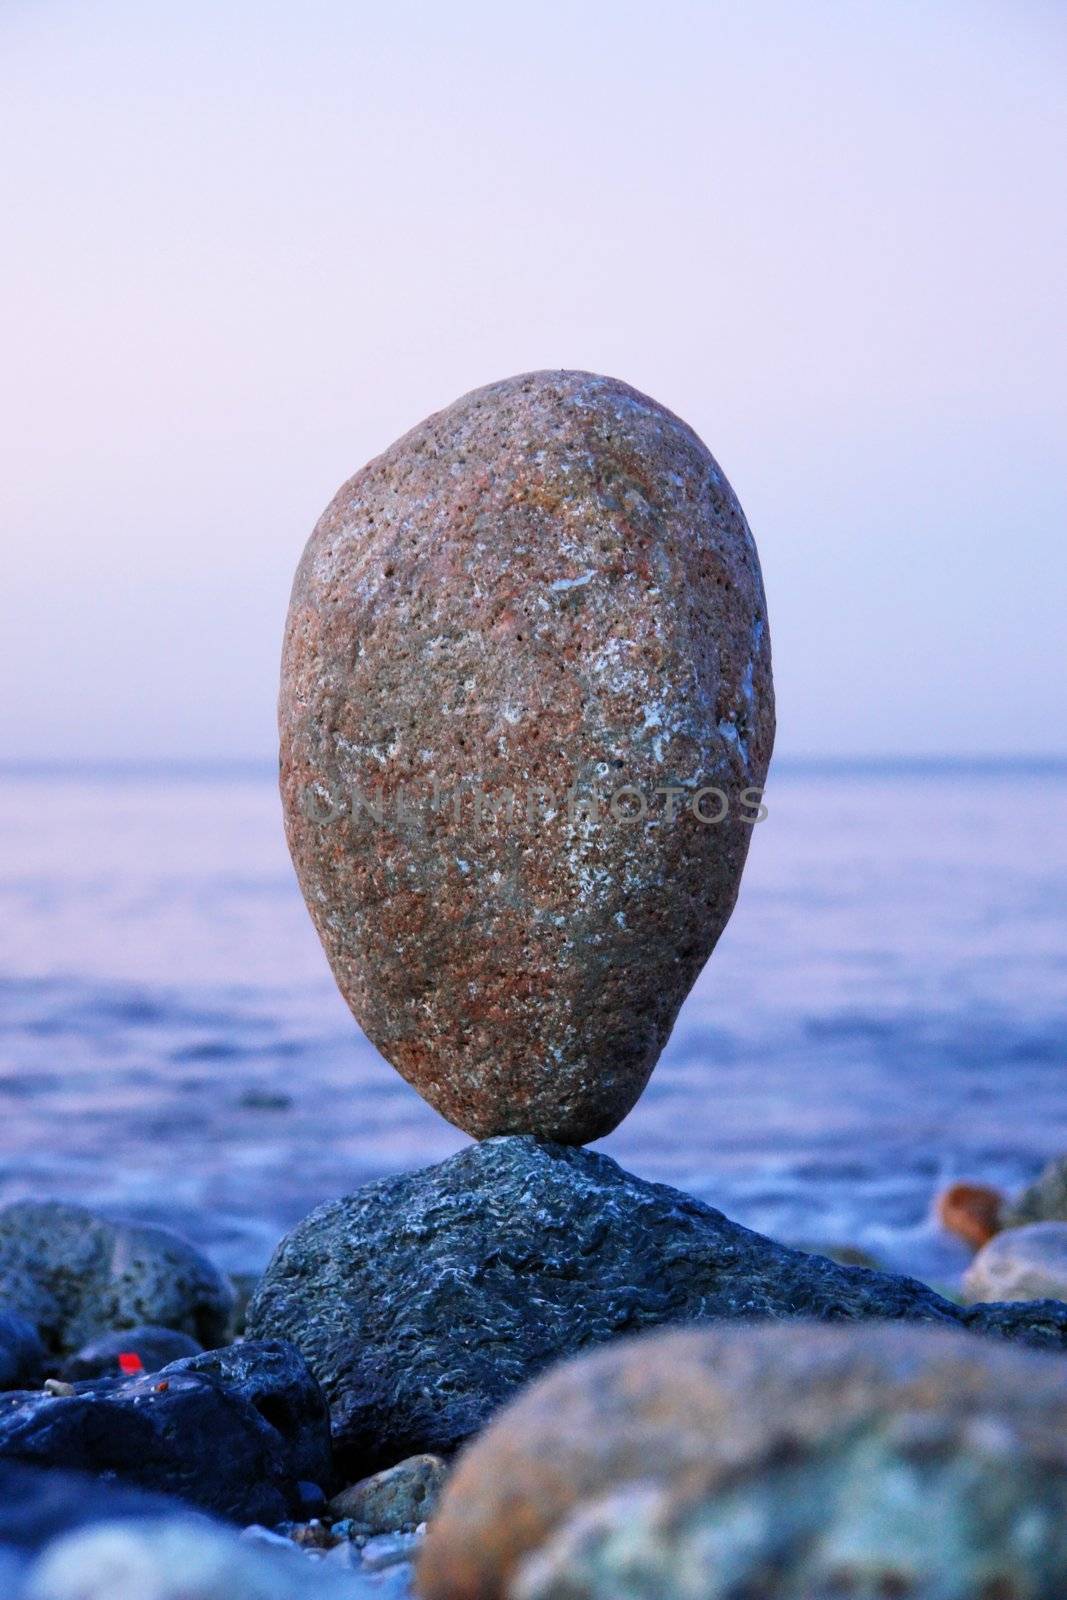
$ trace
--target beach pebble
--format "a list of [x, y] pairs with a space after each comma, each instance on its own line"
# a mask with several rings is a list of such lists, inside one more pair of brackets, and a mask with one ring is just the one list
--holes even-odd
[[31, 1388], [42, 1381], [45, 1352], [35, 1326], [25, 1317], [11, 1310], [0, 1309], [0, 1390]]
[[312, 1491], [319, 1505], [332, 1471], [328, 1413], [322, 1394], [296, 1349], [280, 1343], [247, 1343], [174, 1362], [155, 1374], [121, 1380], [101, 1379], [67, 1387], [63, 1394], [13, 1392], [0, 1397], [0, 1460], [102, 1473], [126, 1484], [170, 1494], [196, 1507], [242, 1523], [259, 1522], [269, 1526], [288, 1516], [307, 1515]]
[[59, 1203], [22, 1201], [0, 1208], [0, 1302], [33, 1321], [50, 1352], [69, 1356], [106, 1331], [154, 1325], [179, 1330], [207, 1347], [225, 1338], [234, 1296], [226, 1279], [201, 1252], [177, 1234], [162, 1228], [100, 1219], [80, 1206]]
[[704, 1600], [733, 1600], [744, 1593], [771, 1600], [923, 1595], [945, 1600], [1024, 1595], [1051, 1600], [1067, 1591], [1067, 1367], [1061, 1357], [1019, 1350], [935, 1327], [767, 1325], [690, 1329], [625, 1340], [555, 1369], [511, 1405], [459, 1460], [417, 1562], [417, 1587], [425, 1600]]
[[578, 1144], [608, 1133], [638, 1100], [689, 990], [732, 912], [752, 831], [773, 742], [774, 716], [767, 610], [754, 541], [730, 485], [695, 432], [659, 404], [620, 382], [584, 372], [529, 373], [473, 392], [420, 424], [343, 485], [315, 528], [296, 573], [286, 628], [280, 701], [281, 784], [289, 844], [305, 898], [343, 995], [372, 1043], [439, 1112], [475, 1137], [518, 1131]]
[[1067, 1302], [1067, 1222], [1048, 1221], [1009, 1229], [997, 1235], [978, 1253], [964, 1278], [964, 1294], [969, 1301], [1038, 1301], [1048, 1299]]
[[240, 1536], [242, 1541], [256, 1546], [288, 1551], [293, 1548], [293, 1542], [288, 1536], [258, 1524], [252, 1524], [242, 1529]]
[[1003, 1221], [1006, 1228], [1017, 1228], [1030, 1223], [1049, 1221], [1067, 1222], [1067, 1155], [1051, 1161], [1043, 1170], [1037, 1179], [1006, 1207]]
[[937, 1215], [941, 1226], [977, 1251], [999, 1231], [1004, 1198], [1001, 1192], [991, 1186], [967, 1182], [957, 1182], [941, 1192], [937, 1201]]
[[838, 1264], [777, 1245], [677, 1190], [639, 1180], [604, 1155], [515, 1135], [470, 1146], [436, 1167], [377, 1181], [312, 1213], [280, 1244], [249, 1310], [249, 1330], [257, 1337], [289, 1339], [301, 1350], [331, 1403], [337, 1470], [351, 1478], [389, 1466], [408, 1453], [449, 1454], [525, 1383], [558, 1358], [640, 1328], [696, 1319], [800, 1316], [931, 1320], [1067, 1348], [1067, 1308], [959, 1308], [915, 1280]]
[[380, 1594], [379, 1588], [355, 1574], [345, 1574], [311, 1562], [294, 1548], [258, 1547], [223, 1529], [197, 1525], [179, 1518], [153, 1526], [118, 1523], [106, 1524], [60, 1540], [40, 1558], [29, 1579], [24, 1600], [367, 1600]]
[[368, 1540], [361, 1550], [361, 1563], [364, 1570], [370, 1572], [382, 1571], [410, 1561], [415, 1555], [422, 1541], [414, 1532], [382, 1535]]
[[432, 1515], [448, 1472], [447, 1464], [437, 1455], [422, 1454], [410, 1458], [390, 1468], [359, 1481], [336, 1495], [330, 1503], [330, 1511], [336, 1517], [350, 1521], [352, 1533], [370, 1535], [414, 1528]]
[[139, 1362], [142, 1372], [151, 1373], [173, 1361], [201, 1353], [201, 1346], [188, 1335], [172, 1329], [149, 1326], [107, 1333], [90, 1342], [63, 1363], [62, 1376], [69, 1381], [83, 1381], [89, 1378], [135, 1374]]

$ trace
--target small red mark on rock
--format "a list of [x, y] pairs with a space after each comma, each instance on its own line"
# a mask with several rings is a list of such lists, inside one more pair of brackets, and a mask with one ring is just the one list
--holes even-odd
[[144, 1371], [144, 1367], [141, 1358], [136, 1352], [125, 1351], [118, 1354], [118, 1363], [121, 1373], [128, 1375], [133, 1375]]

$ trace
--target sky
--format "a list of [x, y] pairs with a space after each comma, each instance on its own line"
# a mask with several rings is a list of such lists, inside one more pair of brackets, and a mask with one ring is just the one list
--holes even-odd
[[1067, 12], [1052, 0], [798, 0], [385, 4], [341, 0], [7, 1], [0, 8], [0, 339], [0, 530], [0, 760], [271, 759], [279, 651], [290, 580], [307, 534], [341, 482], [418, 420], [477, 385], [524, 370], [563, 366], [612, 373], [654, 396], [695, 426], [734, 485], [758, 541], [768, 595], [782, 756], [1067, 754], [1067, 415], [1064, 286], [1067, 281]]

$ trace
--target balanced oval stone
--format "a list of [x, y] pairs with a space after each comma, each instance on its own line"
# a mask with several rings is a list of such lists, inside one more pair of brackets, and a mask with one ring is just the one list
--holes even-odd
[[608, 1133], [635, 1103], [734, 905], [772, 749], [774, 717], [766, 607], [755, 544], [731, 487], [696, 434], [666, 409], [618, 381], [583, 373], [544, 371], [478, 389], [416, 427], [342, 487], [313, 532], [297, 571], [286, 629], [280, 698], [281, 782], [289, 844], [307, 903], [343, 995], [373, 1044], [444, 1116], [476, 1137], [518, 1131], [578, 1144]]

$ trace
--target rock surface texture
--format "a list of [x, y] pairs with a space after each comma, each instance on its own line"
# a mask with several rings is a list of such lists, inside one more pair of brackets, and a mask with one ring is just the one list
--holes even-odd
[[392, 1467], [349, 1486], [331, 1501], [329, 1509], [334, 1518], [348, 1520], [352, 1533], [372, 1535], [399, 1530], [411, 1531], [433, 1515], [448, 1472], [447, 1464], [439, 1457], [425, 1454], [410, 1458]]
[[913, 1280], [832, 1262], [777, 1245], [677, 1190], [636, 1179], [605, 1156], [516, 1135], [485, 1141], [432, 1168], [376, 1182], [311, 1214], [281, 1243], [250, 1308], [248, 1327], [253, 1336], [289, 1339], [300, 1349], [329, 1399], [339, 1471], [355, 1476], [420, 1451], [447, 1453], [482, 1427], [497, 1408], [551, 1362], [624, 1333], [673, 1322], [726, 1318], [917, 1319], [976, 1329], [1062, 1349], [1067, 1348], [1067, 1304], [959, 1308]]
[[1067, 1299], [1067, 1222], [1047, 1221], [1007, 1230], [997, 1235], [979, 1251], [964, 1278], [964, 1293], [969, 1302], [993, 1299], [1010, 1302], [1023, 1302]]
[[1014, 1228], [1035, 1222], [1054, 1221], [1067, 1222], [1067, 1155], [1054, 1160], [1047, 1165], [1036, 1180], [1006, 1207], [1003, 1219], [1003, 1227]]
[[560, 371], [529, 374], [479, 389], [416, 427], [342, 487], [314, 530], [296, 574], [285, 637], [280, 704], [281, 784], [289, 845], [309, 908], [343, 995], [374, 1045], [445, 1117], [476, 1137], [515, 1131], [580, 1144], [610, 1131], [639, 1098], [687, 993], [711, 952], [734, 906], [753, 825], [773, 742], [774, 718], [767, 612], [755, 545], [731, 487], [693, 430], [655, 402], [613, 379]]
[[211, 1262], [183, 1238], [163, 1228], [103, 1220], [77, 1205], [25, 1201], [0, 1209], [0, 1303], [30, 1320], [51, 1352], [68, 1356], [105, 1331], [153, 1324], [185, 1332], [203, 1345], [215, 1345], [225, 1338], [233, 1304], [233, 1290]]
[[319, 1505], [330, 1485], [331, 1455], [328, 1414], [321, 1392], [297, 1352], [283, 1343], [246, 1344], [177, 1361], [152, 1375], [122, 1380], [101, 1379], [74, 1386], [72, 1393], [10, 1393], [0, 1396], [0, 1461], [28, 1466], [64, 1468], [112, 1477], [125, 1484], [176, 1496], [189, 1504], [230, 1519], [271, 1523], [308, 1511], [313, 1490]]
[[555, 1370], [518, 1399], [460, 1459], [418, 1561], [418, 1590], [425, 1600], [715, 1600], [758, 1594], [762, 1600], [868, 1600], [877, 1595], [949, 1600], [1007, 1597], [1058, 1600], [1067, 1589], [1067, 1365], [1059, 1358], [935, 1328], [823, 1327], [805, 1325], [678, 1330], [624, 1341]]

